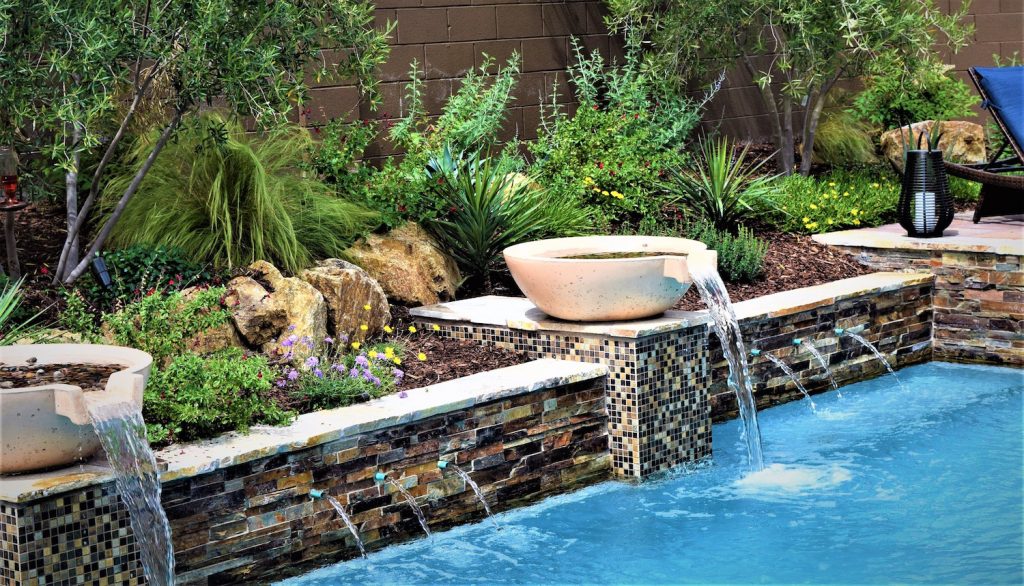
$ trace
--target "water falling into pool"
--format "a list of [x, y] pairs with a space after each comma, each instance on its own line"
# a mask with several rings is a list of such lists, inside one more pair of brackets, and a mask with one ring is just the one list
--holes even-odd
[[146, 440], [146, 429], [142, 415], [137, 406], [123, 402], [97, 402], [87, 401], [90, 418], [107, 456], [108, 462], [113, 471], [119, 496], [128, 509], [132, 531], [140, 552], [141, 561], [148, 583], [157, 586], [171, 586], [174, 582], [174, 556], [169, 522], [161, 505], [161, 487], [156, 459]]
[[488, 503], [480, 488], [474, 480], [464, 471], [453, 463], [441, 461], [438, 466], [443, 469], [451, 469], [468, 484], [484, 507], [487, 516], [492, 522], [497, 530], [501, 528], [494, 518]]
[[803, 342], [801, 345], [807, 349], [824, 370], [828, 378], [833, 389], [837, 391], [837, 396], [842, 398], [842, 394], [836, 381], [829, 367], [828, 362], [812, 343], [808, 342]]
[[766, 358], [781, 369], [795, 384], [797, 388], [809, 402], [812, 412], [816, 412], [817, 411], [815, 403], [808, 392], [795, 373], [787, 364], [780, 359], [770, 354], [761, 354]]
[[889, 374], [893, 376], [902, 390], [906, 390], [902, 382], [884, 355], [872, 344], [862, 336], [854, 332], [846, 331], [845, 334], [851, 337], [874, 354], [873, 355], [885, 366]]
[[432, 534], [431, 533], [424, 514], [416, 500], [401, 483], [388, 478], [387, 482], [398, 490], [404, 497], [414, 512], [418, 520], [420, 525], [428, 537]]
[[365, 558], [367, 555], [364, 544], [358, 531], [351, 519], [339, 501], [329, 495], [324, 495], [324, 498], [330, 503], [344, 523], [354, 539], [362, 557]]
[[691, 277], [709, 311], [714, 323], [714, 329], [721, 342], [723, 353], [729, 365], [730, 373], [728, 383], [737, 396], [740, 415], [742, 421], [749, 465], [752, 470], [757, 471], [764, 469], [761, 435], [757, 418], [756, 403], [741, 330], [726, 288], [714, 266], [701, 263], [692, 263], [689, 268]]

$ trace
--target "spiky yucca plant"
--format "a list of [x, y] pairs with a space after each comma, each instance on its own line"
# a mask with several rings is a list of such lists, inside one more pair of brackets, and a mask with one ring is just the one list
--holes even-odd
[[[238, 121], [213, 112], [204, 114], [178, 132], [176, 140], [165, 147], [113, 230], [110, 243], [118, 247], [141, 243], [178, 248], [193, 260], [227, 268], [241, 266], [263, 258], [288, 271], [303, 269], [317, 258], [341, 255], [355, 237], [375, 225], [376, 214], [337, 195], [332, 188], [301, 168], [312, 141], [307, 130], [293, 125], [260, 136], [248, 134]], [[129, 155], [126, 171], [111, 181], [104, 190], [103, 206], [109, 213], [150, 149], [148, 143], [156, 137], [148, 136], [139, 140]]]

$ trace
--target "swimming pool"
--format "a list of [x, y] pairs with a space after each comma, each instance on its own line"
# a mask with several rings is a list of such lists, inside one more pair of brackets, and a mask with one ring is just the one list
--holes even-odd
[[343, 562], [284, 582], [290, 586], [318, 584], [505, 583], [892, 583], [1020, 583], [1024, 578], [1024, 508], [1022, 501], [1024, 371], [998, 367], [930, 363], [900, 370], [905, 392], [888, 376], [845, 387], [841, 399], [835, 392], [816, 396], [817, 414], [803, 400], [763, 411], [760, 419], [768, 470], [749, 476], [737, 420], [714, 426], [714, 462], [637, 486], [611, 481], [497, 516], [502, 529], [480, 522], [372, 553], [368, 559]]

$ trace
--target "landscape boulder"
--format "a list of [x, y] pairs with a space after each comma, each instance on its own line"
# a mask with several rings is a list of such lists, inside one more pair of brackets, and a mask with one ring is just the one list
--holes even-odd
[[[281, 350], [281, 342], [292, 335], [301, 340], [307, 340], [314, 344], [322, 342], [327, 334], [327, 305], [322, 294], [310, 284], [297, 277], [284, 277], [278, 269], [266, 261], [257, 261], [248, 268], [269, 285], [264, 288], [269, 295], [271, 302], [268, 306], [284, 313], [283, 327], [269, 340], [262, 344], [263, 351], [272, 354]], [[304, 349], [295, 344], [292, 349], [301, 354]]]
[[461, 279], [458, 268], [452, 260], [439, 250], [434, 240], [420, 225], [410, 222], [383, 235], [371, 235], [350, 248], [347, 253], [351, 259], [377, 281], [385, 294], [391, 299], [404, 303], [420, 305], [430, 305], [453, 299]]
[[252, 347], [260, 347], [264, 344], [273, 340], [288, 326], [286, 312], [260, 283], [248, 276], [240, 276], [231, 280], [227, 285], [224, 303], [229, 310], [235, 327], [246, 343]]
[[299, 277], [321, 294], [326, 303], [328, 332], [336, 338], [351, 341], [361, 341], [372, 335], [379, 333], [392, 317], [386, 296], [380, 284], [363, 269], [351, 263], [338, 259], [327, 259], [300, 273]]
[[[939, 124], [939, 131], [942, 135], [938, 147], [943, 153], [945, 160], [969, 164], [986, 162], [986, 153], [984, 135], [984, 128], [979, 124], [963, 121], [944, 121]], [[919, 135], [925, 131], [932, 133], [934, 123], [930, 121], [923, 121], [910, 125], [911, 139], [907, 126], [885, 132], [881, 135], [880, 144], [884, 156], [898, 168], [902, 169], [904, 146], [905, 142], [910, 149], [916, 149]], [[921, 140], [922, 148], [926, 148], [927, 137]]]

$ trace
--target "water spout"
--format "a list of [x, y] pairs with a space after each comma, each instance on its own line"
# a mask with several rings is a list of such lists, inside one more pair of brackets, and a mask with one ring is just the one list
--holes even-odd
[[764, 469], [761, 435], [757, 419], [756, 402], [741, 331], [726, 288], [712, 262], [694, 262], [689, 267], [690, 275], [704, 302], [708, 306], [714, 325], [714, 330], [721, 342], [722, 349], [730, 369], [729, 386], [736, 394], [741, 418], [743, 425], [749, 465], [753, 471], [759, 471]]
[[424, 513], [416, 500], [401, 483], [389, 478], [382, 472], [375, 473], [375, 479], [379, 481], [385, 481], [403, 495], [403, 496], [416, 516], [419, 523], [425, 534], [429, 537], [431, 533]]
[[905, 391], [906, 389], [902, 382], [889, 362], [886, 358], [877, 348], [861, 335], [850, 330], [847, 330], [844, 334], [852, 338], [873, 353], [874, 356], [882, 363], [889, 373], [894, 377], [901, 389]]
[[828, 361], [824, 357], [813, 344], [804, 341], [798, 338], [799, 339], [794, 339], [794, 344], [806, 348], [812, 355], [824, 370], [828, 378], [833, 389], [837, 391], [838, 397], [842, 398], [842, 394], [839, 390], [839, 386], [832, 373], [829, 367]]
[[438, 460], [438, 466], [441, 470], [450, 469], [454, 470], [456, 474], [460, 476], [471, 488], [483, 506], [487, 516], [492, 522], [496, 529], [500, 530], [500, 526], [494, 518], [485, 496], [480, 488], [474, 480], [463, 470], [454, 464], [443, 460]]
[[353, 537], [362, 557], [366, 559], [367, 555], [364, 544], [357, 529], [341, 503], [331, 496], [326, 494], [321, 490], [311, 489], [309, 494], [311, 498], [318, 500], [325, 499], [329, 502], [343, 522], [350, 533]]
[[794, 371], [784, 362], [780, 359], [770, 354], [763, 354], [757, 349], [751, 351], [752, 356], [763, 356], [781, 369], [795, 384], [797, 388], [809, 402], [812, 412], [816, 412], [816, 405], [809, 393], [799, 379]]

